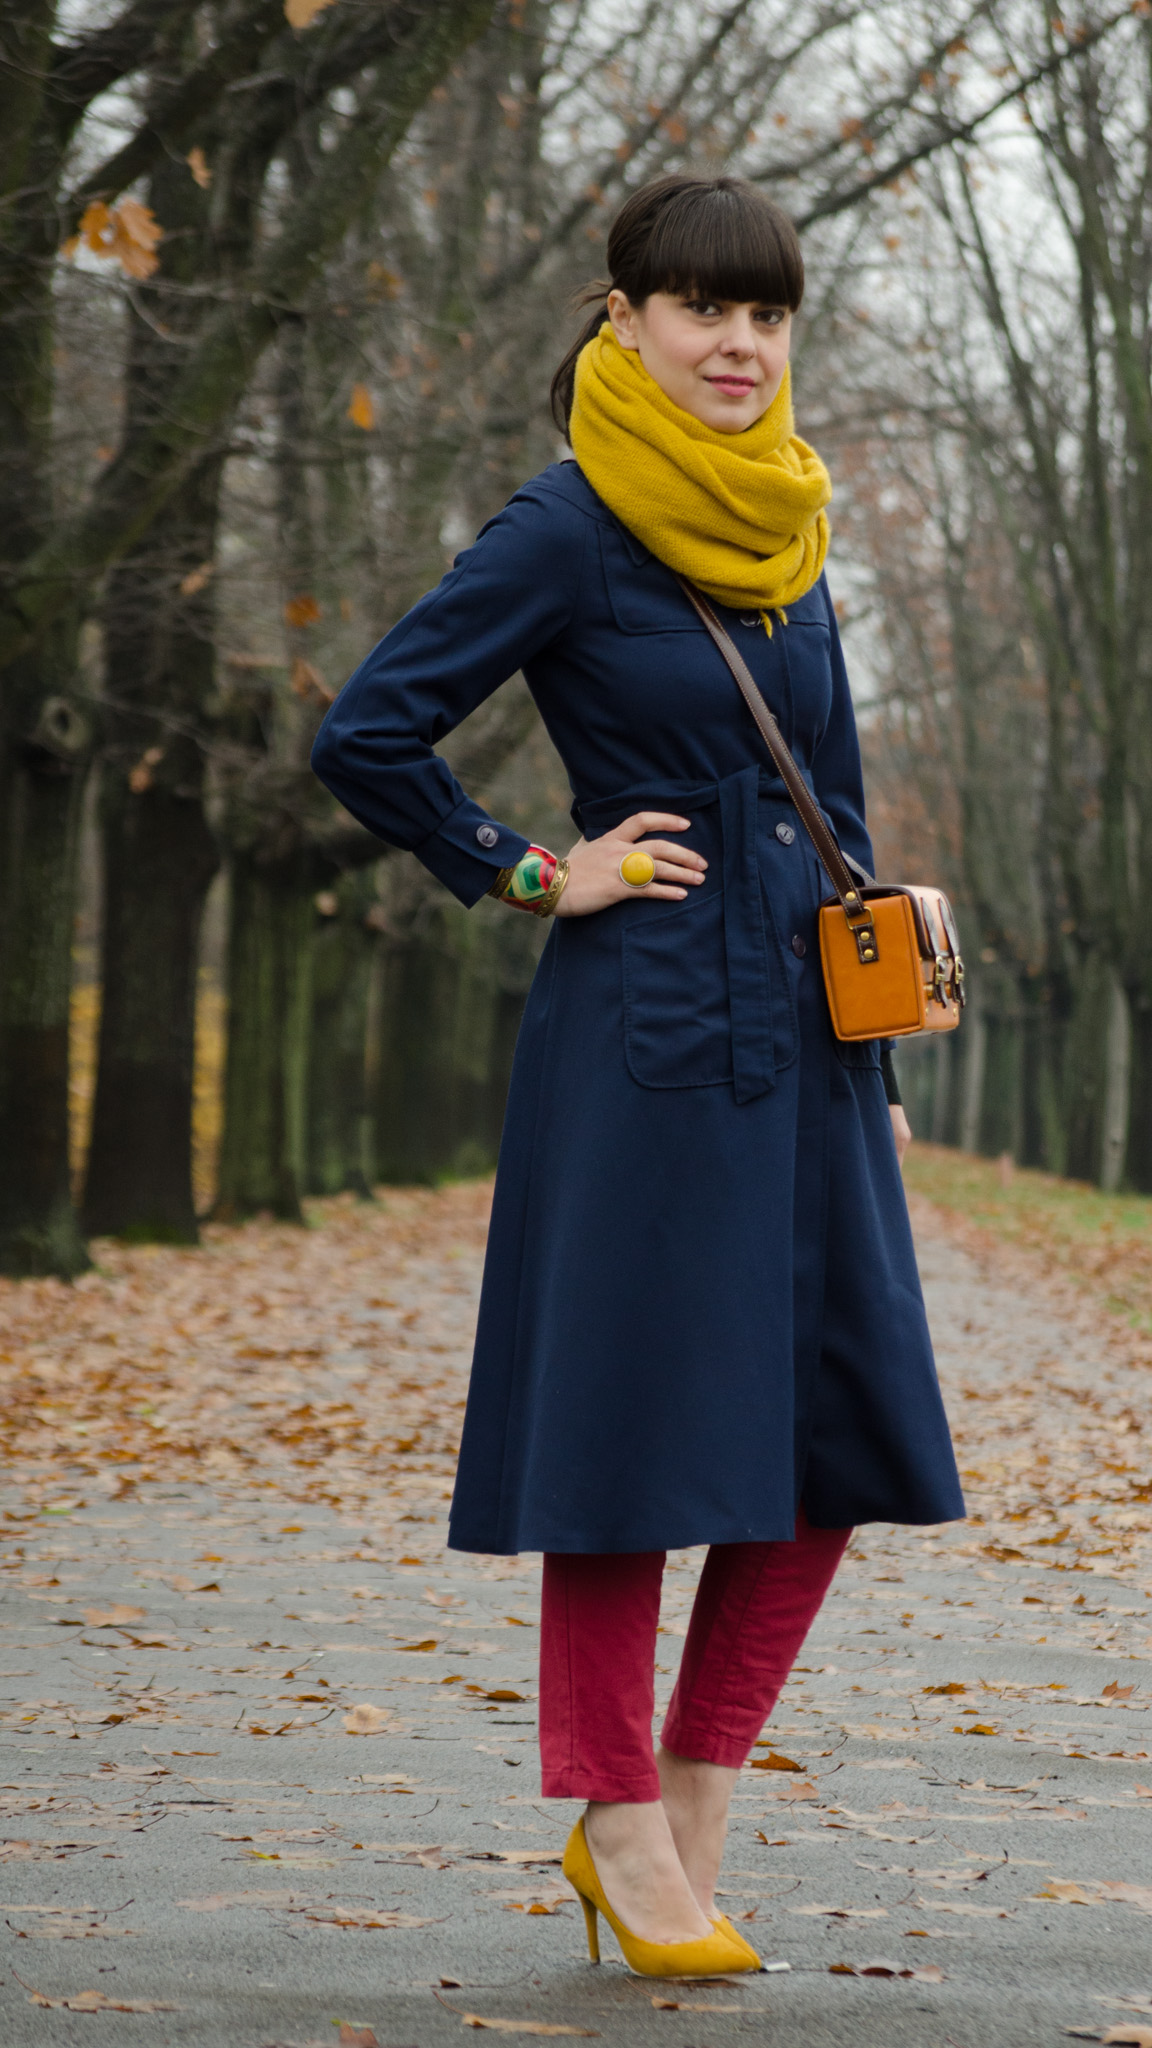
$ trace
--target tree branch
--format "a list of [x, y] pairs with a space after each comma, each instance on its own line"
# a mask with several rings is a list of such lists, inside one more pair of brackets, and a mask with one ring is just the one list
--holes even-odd
[[63, 214], [71, 226], [92, 198], [111, 199], [150, 170], [167, 145], [183, 140], [230, 84], [250, 73], [268, 44], [283, 33], [285, 27], [282, 0], [258, 0], [251, 12], [193, 71], [179, 81], [166, 96], [159, 97], [148, 118], [122, 146], [85, 176], [66, 202]]
[[801, 231], [817, 220], [829, 218], [863, 202], [879, 188], [892, 183], [915, 166], [947, 146], [971, 140], [991, 117], [1069, 63], [1076, 61], [1122, 23], [1131, 19], [1132, 10], [1129, 4], [1074, 42], [1057, 51], [967, 121], [937, 120], [917, 143], [911, 145], [851, 187], [828, 193], [796, 218]]
[[221, 309], [206, 326], [171, 394], [169, 408], [101, 473], [86, 509], [66, 523], [10, 579], [0, 598], [0, 667], [8, 663], [147, 529], [163, 505], [229, 418], [282, 317], [306, 295], [434, 85], [491, 19], [494, 0], [424, 0], [406, 10], [410, 34], [395, 50], [385, 75], [368, 81], [357, 113], [256, 267], [249, 296]]
[[54, 46], [46, 95], [55, 108], [58, 145], [63, 145], [93, 100], [124, 77], [143, 67], [157, 49], [173, 24], [188, 14], [187, 0], [137, 0], [118, 19], [79, 42]]

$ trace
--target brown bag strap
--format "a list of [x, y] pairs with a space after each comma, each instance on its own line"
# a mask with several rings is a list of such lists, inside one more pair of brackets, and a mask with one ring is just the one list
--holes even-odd
[[856, 934], [862, 957], [874, 943], [871, 914], [835, 837], [825, 821], [794, 760], [775, 719], [737, 647], [703, 594], [683, 576], [677, 579], [715, 643], [733, 675], [841, 903]]

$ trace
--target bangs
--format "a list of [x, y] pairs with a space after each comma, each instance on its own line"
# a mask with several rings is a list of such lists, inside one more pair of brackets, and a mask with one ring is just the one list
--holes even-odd
[[635, 264], [635, 275], [623, 287], [635, 303], [656, 291], [738, 303], [757, 302], [798, 310], [804, 293], [804, 266], [796, 232], [785, 214], [755, 188], [735, 179], [679, 189], [661, 208]]
[[611, 283], [599, 280], [582, 291], [576, 304], [594, 309], [557, 368], [550, 387], [552, 418], [566, 436], [574, 396], [576, 364], [583, 348], [594, 339], [607, 315], [607, 297], [617, 287], [636, 307], [656, 293], [799, 310], [804, 293], [804, 266], [798, 235], [789, 216], [756, 186], [743, 179], [672, 173], [646, 183], [626, 201], [609, 230], [606, 250]]

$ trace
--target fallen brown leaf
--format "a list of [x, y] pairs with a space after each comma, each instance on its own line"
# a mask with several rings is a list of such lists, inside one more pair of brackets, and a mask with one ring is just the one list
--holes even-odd
[[785, 1771], [799, 1774], [804, 1768], [801, 1764], [781, 1754], [771, 1751], [766, 1757], [751, 1759], [751, 1768], [761, 1770]]
[[497, 1861], [512, 1864], [560, 1864], [562, 1860], [562, 1851], [519, 1850], [486, 1850], [469, 1853], [468, 1860]]
[[829, 1973], [888, 1978], [900, 1978], [937, 1983], [945, 1981], [945, 1973], [936, 1964], [914, 1967], [880, 1958], [861, 1964], [842, 1962], [829, 1965]]
[[84, 1610], [84, 1621], [86, 1626], [95, 1628], [110, 1627], [122, 1628], [146, 1619], [146, 1609], [125, 1604], [116, 1604], [107, 1608], [89, 1608]]
[[53, 1998], [28, 1985], [14, 1970], [14, 1975], [29, 1995], [29, 2002], [41, 2008], [66, 2010], [80, 2013], [105, 2012], [151, 2013], [173, 2011], [181, 2009], [173, 2003], [153, 2000], [125, 2000], [110, 1998], [99, 1990], [90, 1989], [73, 1996]]
[[597, 2031], [567, 2024], [534, 2022], [485, 2017], [470, 2013], [460, 2013], [461, 2021], [469, 2027], [540, 2036], [577, 2036], [589, 2038], [600, 2038]]
[[877, 1907], [865, 1909], [847, 1908], [839, 1908], [817, 1904], [786, 1909], [793, 1915], [807, 1917], [825, 1916], [846, 1919], [857, 1919], [887, 1917], [887, 1909]]
[[1106, 2044], [1115, 2044], [1117, 2048], [1144, 2048], [1152, 2048], [1152, 2027], [1121, 2024], [1106, 2031], [1099, 2039]]
[[656, 2010], [680, 2010], [721, 2013], [743, 2012], [746, 2008], [738, 2004], [725, 2004], [674, 2000], [653, 1996], [651, 2002]]
[[377, 2038], [371, 2026], [359, 2027], [341, 2022], [338, 2037], [339, 2048], [379, 2048]]
[[352, 1735], [367, 1735], [380, 1732], [389, 1725], [392, 1718], [387, 1711], [369, 1703], [359, 1703], [343, 1716], [343, 1726], [346, 1732]]
[[328, 1908], [303, 1908], [304, 1916], [311, 1922], [349, 1928], [377, 1929], [417, 1928], [439, 1923], [433, 1920], [389, 1910], [356, 1909], [332, 1907]]

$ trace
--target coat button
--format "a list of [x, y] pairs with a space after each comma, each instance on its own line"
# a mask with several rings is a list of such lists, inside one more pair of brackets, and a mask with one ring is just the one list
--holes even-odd
[[791, 845], [795, 838], [795, 827], [784, 821], [780, 821], [775, 828], [775, 835], [780, 842], [785, 845]]
[[740, 623], [747, 627], [759, 626], [762, 622], [760, 613], [754, 613], [746, 615], [740, 615]]
[[481, 846], [490, 849], [498, 843], [499, 835], [498, 829], [493, 824], [483, 824], [476, 829], [476, 839]]
[[792, 938], [791, 943], [791, 948], [795, 956], [802, 959], [806, 953], [806, 943], [803, 937], [796, 933]]

